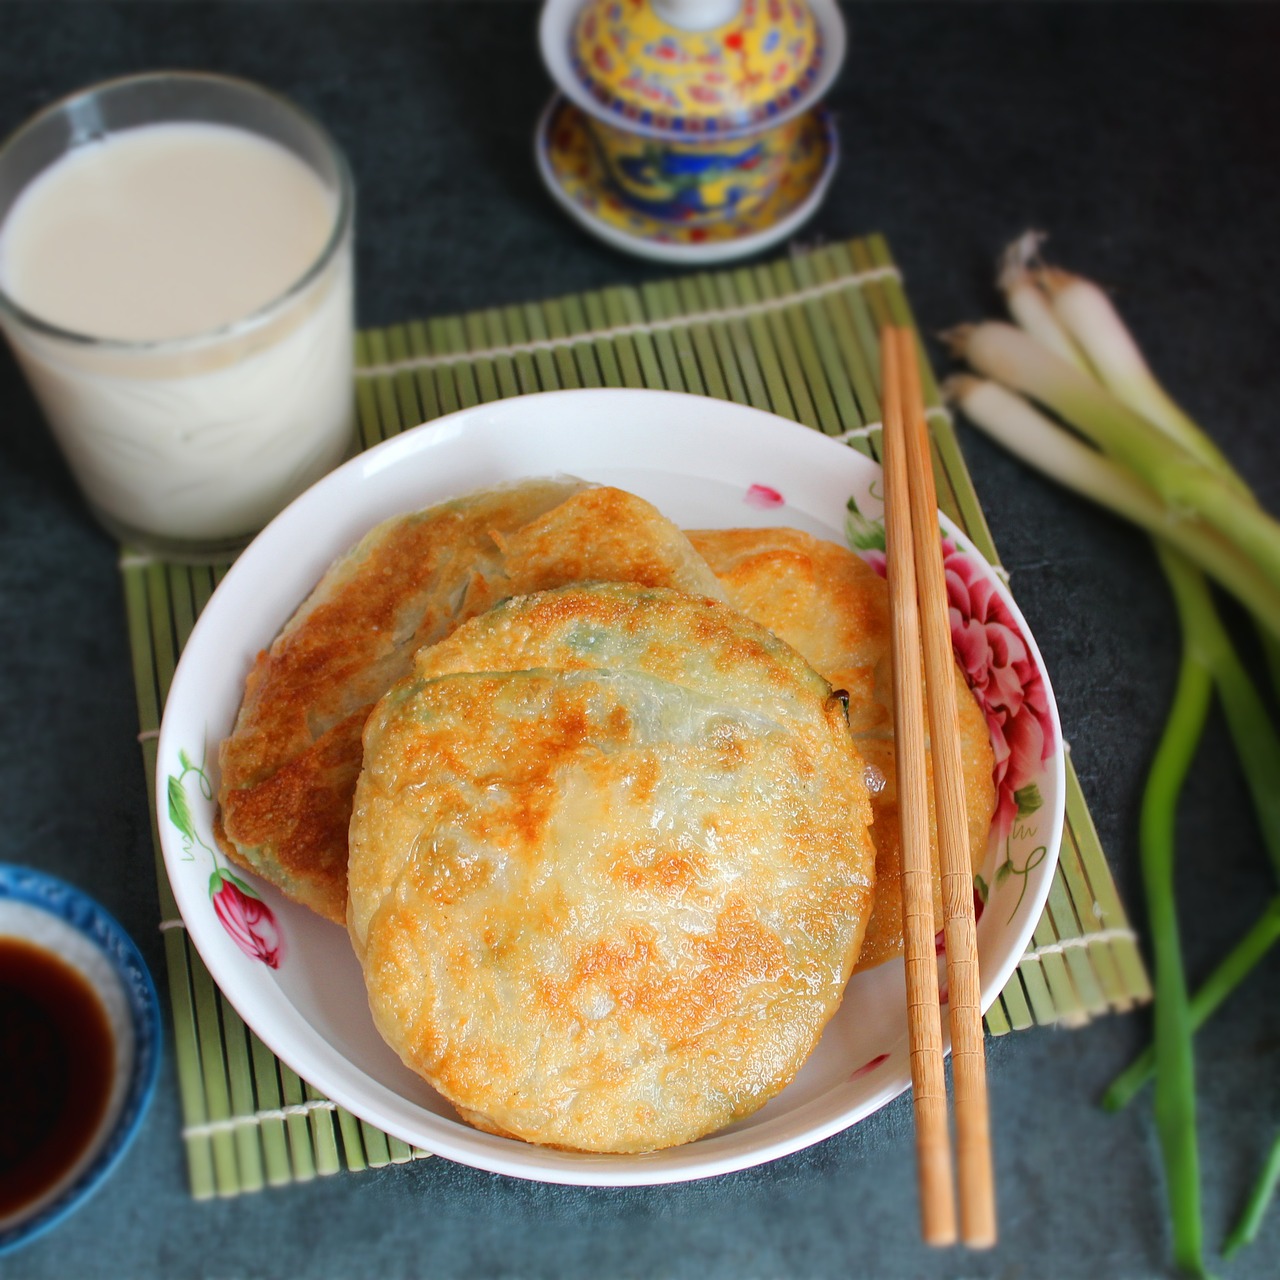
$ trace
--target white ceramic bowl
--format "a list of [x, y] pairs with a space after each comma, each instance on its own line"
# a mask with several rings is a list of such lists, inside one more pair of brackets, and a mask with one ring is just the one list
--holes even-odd
[[[212, 836], [219, 742], [232, 726], [250, 667], [330, 563], [379, 520], [493, 483], [563, 472], [629, 489], [685, 528], [789, 525], [844, 543], [851, 496], [872, 539], [880, 514], [881, 470], [859, 452], [804, 427], [763, 412], [706, 397], [641, 390], [580, 390], [518, 397], [456, 412], [380, 444], [331, 473], [279, 515], [240, 556], [206, 606], [183, 652], [168, 698], [159, 745], [157, 801], [166, 866], [188, 932], [215, 979], [250, 1027], [294, 1071], [355, 1115], [412, 1144], [469, 1165], [524, 1178], [573, 1184], [634, 1185], [688, 1180], [744, 1168], [796, 1151], [850, 1126], [910, 1087], [903, 964], [893, 962], [852, 978], [844, 1004], [794, 1082], [753, 1117], [694, 1143], [644, 1156], [582, 1154], [548, 1149], [476, 1131], [387, 1048], [373, 1028], [360, 971], [345, 933], [246, 873], [236, 873], [248, 890], [211, 900], [211, 872], [227, 865]], [[1039, 801], [1035, 810], [993, 836], [984, 873], [991, 892], [978, 928], [983, 1008], [989, 1007], [1014, 970], [1040, 917], [1056, 863], [1064, 812], [1064, 754], [1049, 682], [1025, 623], [999, 579], [958, 530], [943, 518], [957, 592], [972, 602], [966, 633], [970, 660], [989, 636], [991, 653], [1017, 654], [1020, 666], [981, 667], [1036, 720], [1008, 739], [1025, 748], [1028, 727], [1041, 735], [1034, 767], [1006, 780]]]
[[135, 1135], [154, 1091], [160, 1052], [160, 1020], [156, 992], [149, 972], [133, 941], [102, 907], [70, 884], [29, 868], [0, 864], [0, 938], [16, 938], [51, 953], [77, 972], [97, 994], [111, 1030], [114, 1048], [109, 1098], [97, 1128], [77, 1160], [44, 1193], [0, 1220], [0, 1255], [10, 1252], [55, 1226], [90, 1196], [117, 1165]]

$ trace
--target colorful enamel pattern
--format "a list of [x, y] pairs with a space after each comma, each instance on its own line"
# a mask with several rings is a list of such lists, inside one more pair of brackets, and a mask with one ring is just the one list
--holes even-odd
[[844, 23], [833, 0], [546, 0], [539, 29], [543, 57], [561, 92], [577, 110], [578, 153], [565, 163], [567, 144], [549, 149], [539, 137], [539, 162], [554, 196], [590, 229], [624, 250], [651, 257], [650, 245], [719, 243], [718, 260], [752, 251], [760, 234], [792, 227], [800, 204], [806, 217], [815, 206], [836, 152], [832, 145], [814, 170], [813, 126], [816, 104], [838, 70], [844, 49]]
[[728, 20], [706, 30], [682, 27], [679, 4], [668, 4], [664, 9], [649, 0], [587, 0], [571, 33], [571, 60], [574, 73], [605, 114], [623, 127], [637, 123], [682, 136], [722, 135], [767, 127], [804, 98], [818, 78], [826, 54], [822, 34], [805, 0], [744, 0]]
[[697, 225], [749, 217], [759, 210], [777, 189], [794, 159], [807, 122], [802, 116], [768, 130], [746, 136], [687, 143], [671, 143], [628, 132], [596, 120], [589, 123], [611, 183], [637, 213], [660, 221]]
[[552, 195], [586, 230], [620, 249], [650, 259], [691, 265], [722, 261], [756, 252], [794, 231], [815, 211], [835, 170], [838, 143], [828, 114], [820, 109], [800, 117], [780, 175], [763, 199], [739, 206], [731, 213], [708, 220], [691, 213], [697, 194], [688, 194], [661, 212], [646, 211], [636, 202], [623, 196], [611, 182], [591, 123], [577, 106], [557, 96], [544, 115], [537, 138], [537, 158], [542, 175]]

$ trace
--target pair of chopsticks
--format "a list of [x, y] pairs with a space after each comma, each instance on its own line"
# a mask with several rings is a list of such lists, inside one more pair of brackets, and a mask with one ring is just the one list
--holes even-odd
[[[957, 1241], [956, 1188], [959, 1193], [960, 1239], [976, 1248], [995, 1244], [996, 1223], [975, 920], [948, 607], [939, 536], [936, 493], [914, 334], [908, 329], [890, 325], [881, 335], [885, 518], [892, 639], [896, 765], [901, 829], [903, 918], [911, 1065], [923, 1238], [931, 1245], [948, 1245]], [[942, 1043], [926, 761], [926, 703], [932, 760], [944, 920], [955, 1110], [956, 1174], [953, 1180]]]

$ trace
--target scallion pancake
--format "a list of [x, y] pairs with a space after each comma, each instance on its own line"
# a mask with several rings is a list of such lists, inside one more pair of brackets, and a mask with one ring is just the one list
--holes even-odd
[[374, 1022], [393, 1049], [477, 1127], [543, 1144], [586, 1151], [641, 1152], [686, 1142], [754, 1112], [792, 1079], [838, 1006], [861, 942], [874, 888], [868, 800], [842, 701], [791, 647], [725, 604], [669, 590], [597, 583], [509, 599], [418, 654], [413, 672], [389, 691], [368, 719], [351, 827], [349, 931], [365, 975]]
[[[902, 953], [901, 856], [893, 737], [890, 623], [886, 582], [859, 557], [843, 547], [792, 528], [767, 528], [694, 531], [689, 538], [724, 584], [732, 604], [794, 646], [835, 686], [848, 691], [850, 721], [856, 743], [867, 765], [876, 849], [876, 903], [857, 967], [864, 970]], [[995, 801], [992, 747], [983, 714], [957, 665], [955, 671], [970, 855], [976, 872], [985, 854]], [[934, 854], [935, 920], [942, 922], [941, 893], [930, 763], [930, 827]]]
[[584, 579], [636, 582], [722, 597], [721, 587], [680, 531], [646, 501], [620, 490], [566, 478], [538, 479], [488, 489], [381, 523], [331, 567], [251, 670], [234, 728], [221, 747], [216, 836], [229, 857], [278, 886], [286, 895], [338, 923], [346, 923], [347, 834], [353, 793], [361, 762], [361, 731], [372, 704], [410, 669], [413, 653], [504, 598]]

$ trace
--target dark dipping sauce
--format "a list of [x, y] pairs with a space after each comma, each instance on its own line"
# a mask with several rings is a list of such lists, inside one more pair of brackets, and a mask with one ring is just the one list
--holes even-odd
[[115, 1054], [112, 1030], [98, 994], [78, 972], [52, 952], [20, 939], [0, 937], [0, 1102], [4, 1107], [0, 1126], [0, 1219], [36, 1200], [60, 1180], [81, 1156], [100, 1125], [110, 1096]]

